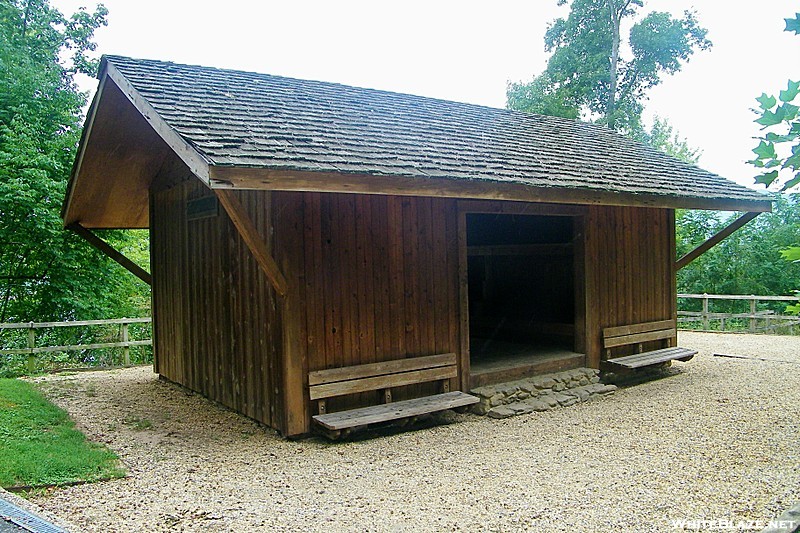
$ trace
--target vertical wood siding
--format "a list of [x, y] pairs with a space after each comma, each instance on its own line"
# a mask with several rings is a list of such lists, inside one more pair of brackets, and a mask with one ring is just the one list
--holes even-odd
[[[286, 278], [289, 289], [285, 300], [278, 299], [222, 209], [217, 217], [188, 221], [186, 203], [210, 192], [194, 180], [152, 194], [151, 218], [154, 314], [158, 373], [292, 436], [310, 431], [311, 406], [307, 394], [308, 371], [440, 353], [458, 353], [462, 375], [450, 383], [453, 388], [468, 382], [466, 326], [461, 313], [459, 265], [459, 208], [453, 199], [322, 193], [244, 191], [238, 194]], [[575, 283], [585, 303], [587, 365], [599, 366], [601, 328], [675, 317], [674, 248], [674, 210], [593, 206], [580, 211], [577, 249], [585, 251], [583, 263], [576, 268], [576, 276], [586, 275], [586, 284]], [[329, 406], [332, 411], [381, 401], [376, 392], [332, 400]], [[396, 391], [397, 399], [436, 392], [434, 383]], [[504, 202], [473, 202], [472, 208], [505, 210]]]
[[[187, 221], [187, 201], [211, 193], [194, 179], [152, 194], [151, 237], [154, 318], [156, 337], [157, 373], [272, 427], [281, 427], [282, 417], [280, 389], [281, 367], [279, 358], [281, 351], [280, 317], [275, 294], [233, 225], [222, 210], [218, 216]], [[269, 193], [263, 192], [240, 193], [240, 198], [270, 248], [272, 244]]]
[[589, 210], [585, 229], [587, 234], [585, 270], [587, 274], [586, 295], [587, 329], [587, 357], [589, 365], [598, 368], [601, 355], [601, 332], [602, 328], [674, 318], [676, 314], [674, 210], [648, 208], [593, 206]]
[[[308, 371], [449, 352], [459, 353], [458, 270], [455, 201], [446, 199], [319, 193], [274, 193], [277, 259], [292, 288], [287, 300], [304, 302], [304, 323], [287, 324], [297, 342], [291, 349], [296, 357], [303, 359], [304, 386]], [[329, 406], [331, 410], [378, 402], [376, 392], [331, 400]], [[395, 391], [397, 399], [433, 392], [434, 383]], [[303, 406], [310, 414], [310, 405], [304, 392]], [[454, 379], [450, 386], [458, 389], [458, 381]]]

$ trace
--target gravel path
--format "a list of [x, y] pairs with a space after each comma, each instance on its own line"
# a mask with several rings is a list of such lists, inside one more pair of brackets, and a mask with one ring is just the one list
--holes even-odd
[[[333, 444], [317, 439], [290, 442], [247, 419], [157, 379], [149, 369], [141, 368], [46, 378], [40, 385], [52, 399], [70, 412], [91, 438], [108, 444], [120, 455], [132, 475], [126, 479], [61, 489], [33, 498], [36, 503], [89, 531], [250, 531], [257, 530], [390, 531], [476, 530], [483, 531], [676, 531], [670, 520], [686, 519], [767, 521], [800, 500], [800, 338], [692, 333], [681, 333], [681, 345], [701, 350], [689, 364], [676, 363], [662, 378], [624, 389], [599, 401], [502, 420], [466, 415], [445, 415], [452, 424], [365, 440]], [[750, 355], [794, 363], [715, 358], [713, 352]]]

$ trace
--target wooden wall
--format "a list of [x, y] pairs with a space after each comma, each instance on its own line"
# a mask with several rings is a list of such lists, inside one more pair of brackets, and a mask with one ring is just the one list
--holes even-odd
[[[281, 347], [280, 309], [267, 279], [259, 270], [248, 249], [223, 211], [219, 215], [195, 220], [187, 220], [187, 203], [190, 199], [214, 195], [197, 180], [188, 180], [169, 189], [151, 193], [151, 252], [154, 331], [157, 372], [167, 379], [185, 386], [263, 423], [280, 428], [283, 422], [280, 361]], [[265, 192], [238, 193], [270, 248], [272, 244], [269, 193]]]
[[590, 366], [598, 368], [601, 355], [601, 332], [603, 328], [643, 322], [676, 318], [675, 249], [674, 210], [653, 208], [590, 206], [585, 224], [586, 238], [586, 259], [587, 361]]
[[[276, 259], [291, 286], [287, 301], [299, 302], [301, 322], [287, 321], [288, 349], [298, 366], [290, 371], [302, 376], [305, 384], [307, 371], [441, 353], [459, 353], [458, 252], [456, 202], [447, 199], [320, 193], [274, 193], [276, 231]], [[377, 393], [334, 399], [329, 404], [331, 411], [361, 404], [377, 403]], [[287, 398], [288, 404], [305, 407], [304, 412], [310, 413], [304, 390], [295, 389]], [[431, 384], [396, 391], [395, 396], [418, 395], [435, 386]], [[308, 423], [307, 418], [296, 422], [298, 427]], [[458, 388], [457, 380], [453, 380], [452, 388]]]
[[[466, 256], [464, 235], [460, 235], [466, 212], [506, 212], [510, 202], [459, 202], [453, 199], [324, 193], [243, 191], [238, 194], [289, 284], [286, 298], [278, 298], [221, 207], [219, 216], [189, 221], [185, 213], [188, 200], [213, 194], [194, 179], [151, 194], [151, 220], [156, 370], [164, 376], [292, 436], [310, 431], [312, 410], [307, 393], [308, 371], [417, 356], [452, 352], [459, 355], [461, 377], [450, 384], [454, 390], [469, 379], [467, 353], [463, 266]], [[559, 206], [557, 213], [576, 217], [576, 249], [585, 260], [575, 270], [586, 282], [576, 281], [578, 315], [585, 306], [585, 321], [576, 315], [576, 328], [584, 327], [587, 364], [598, 367], [601, 355], [600, 334], [603, 327], [669, 318], [675, 315], [674, 254], [674, 211], [662, 209], [606, 207]], [[331, 401], [330, 411], [379, 402], [376, 392]], [[434, 392], [434, 383], [396, 391], [397, 398]], [[547, 214], [548, 206], [529, 204], [534, 212]]]

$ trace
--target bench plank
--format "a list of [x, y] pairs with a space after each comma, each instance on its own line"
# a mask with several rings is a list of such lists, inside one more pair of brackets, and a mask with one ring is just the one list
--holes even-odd
[[314, 420], [325, 428], [335, 431], [363, 426], [375, 423], [383, 422], [471, 405], [480, 401], [477, 397], [458, 391], [454, 391], [426, 397], [361, 408], [340, 412], [313, 416]]
[[673, 347], [634, 355], [609, 359], [604, 362], [612, 366], [617, 366], [628, 369], [634, 369], [674, 360], [688, 361], [699, 352], [684, 348]]
[[456, 365], [456, 353], [451, 353], [410, 358], [329, 369], [309, 372], [308, 377], [309, 386], [371, 377], [402, 372], [452, 365]]
[[620, 336], [608, 337], [604, 338], [604, 347], [609, 348], [646, 342], [656, 340], [666, 339], [675, 337], [677, 333], [676, 329], [668, 329], [632, 334], [628, 334]]
[[632, 334], [652, 331], [664, 329], [676, 329], [676, 321], [671, 319], [661, 321], [649, 322], [615, 327], [603, 328], [603, 334], [604, 338], [613, 337]]
[[309, 396], [311, 400], [315, 400], [343, 395], [415, 384], [453, 378], [457, 376], [457, 369], [456, 365], [451, 365], [422, 370], [370, 377], [317, 385], [309, 387]]

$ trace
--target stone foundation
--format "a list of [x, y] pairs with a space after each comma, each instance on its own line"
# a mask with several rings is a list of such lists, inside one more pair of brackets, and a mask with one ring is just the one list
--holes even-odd
[[487, 415], [494, 418], [502, 418], [539, 411], [545, 411], [555, 407], [572, 405], [610, 394], [617, 390], [616, 386], [601, 383], [598, 369], [581, 368], [550, 374], [537, 376], [511, 382], [476, 388], [470, 392], [480, 398], [480, 402], [473, 407], [473, 412], [480, 415]]

